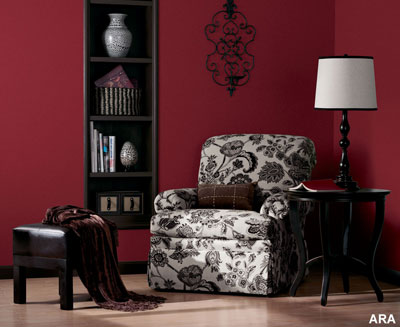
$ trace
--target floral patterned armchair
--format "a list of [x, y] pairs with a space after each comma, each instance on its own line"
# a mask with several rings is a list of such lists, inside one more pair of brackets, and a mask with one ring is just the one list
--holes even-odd
[[[284, 190], [312, 177], [311, 172], [316, 164], [314, 143], [306, 137], [286, 135], [236, 134], [211, 137], [206, 141], [202, 148], [198, 183], [203, 184], [233, 184], [257, 182], [254, 211], [197, 208], [197, 188], [186, 188], [161, 192], [155, 199], [156, 215], [151, 218], [151, 245], [148, 264], [148, 284], [154, 289], [245, 293], [266, 295], [276, 293], [290, 285], [296, 276], [298, 265], [298, 256], [295, 240], [292, 234], [288, 217], [288, 205]], [[308, 207], [304, 207], [301, 215], [304, 220]]]

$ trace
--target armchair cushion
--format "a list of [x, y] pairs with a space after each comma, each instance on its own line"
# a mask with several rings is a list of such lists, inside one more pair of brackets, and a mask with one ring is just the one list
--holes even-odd
[[192, 209], [190, 210], [163, 211], [152, 217], [151, 222], [151, 233], [154, 235], [184, 238], [202, 238], [240, 240], [257, 240], [255, 239], [266, 240], [272, 238], [277, 231], [271, 227], [271, 218], [266, 217], [255, 211], [216, 209]]
[[197, 206], [197, 188], [184, 188], [180, 189], [175, 189], [169, 190], [159, 193], [156, 197], [154, 202], [155, 208], [156, 213], [166, 210], [171, 210], [169, 211], [178, 210], [182, 210], [194, 208]]
[[199, 184], [198, 189], [198, 204], [199, 208], [227, 209], [242, 210], [253, 210], [253, 206], [255, 183], [249, 183], [245, 184], [224, 185], [210, 184]]

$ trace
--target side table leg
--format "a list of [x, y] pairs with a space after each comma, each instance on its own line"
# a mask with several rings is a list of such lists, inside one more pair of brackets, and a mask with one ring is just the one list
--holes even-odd
[[376, 280], [374, 267], [375, 257], [376, 250], [379, 242], [383, 227], [384, 219], [385, 204], [385, 200], [381, 199], [376, 201], [376, 214], [373, 232], [369, 253], [369, 256], [367, 262], [367, 270], [368, 278], [376, 294], [378, 302], [383, 302], [383, 294]]
[[331, 260], [330, 247], [329, 222], [329, 203], [322, 201], [320, 203], [320, 231], [321, 241], [323, 252], [323, 279], [321, 293], [321, 305], [326, 306], [330, 279]]
[[298, 287], [304, 277], [305, 271], [305, 266], [306, 260], [304, 239], [299, 219], [298, 204], [297, 200], [291, 200], [289, 204], [290, 208], [290, 212], [289, 214], [292, 231], [295, 237], [296, 243], [299, 250], [299, 269], [295, 279], [290, 289], [290, 296], [295, 296]]
[[352, 202], [346, 202], [345, 205], [344, 225], [343, 244], [343, 256], [342, 271], [342, 275], [344, 291], [345, 293], [349, 293], [349, 280], [347, 267], [349, 263], [348, 257], [349, 253], [348, 249], [349, 247], [349, 240], [350, 228], [352, 216]]

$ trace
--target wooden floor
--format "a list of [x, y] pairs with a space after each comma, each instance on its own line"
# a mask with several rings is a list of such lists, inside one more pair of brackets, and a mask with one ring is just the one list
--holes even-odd
[[[350, 276], [351, 293], [347, 295], [343, 293], [340, 277], [337, 273], [332, 276], [327, 308], [320, 305], [320, 271], [314, 271], [300, 287], [297, 296], [293, 298], [284, 293], [276, 297], [267, 297], [216, 295], [183, 293], [161, 293], [168, 301], [159, 308], [148, 312], [127, 313], [98, 309], [88, 298], [87, 293], [78, 278], [74, 278], [74, 311], [63, 311], [59, 309], [58, 282], [57, 278], [45, 278], [27, 279], [27, 305], [12, 304], [12, 280], [0, 280], [0, 326], [30, 326], [34, 327], [93, 326], [97, 327], [108, 326], [160, 326], [164, 327], [197, 326], [308, 326], [368, 326], [372, 314], [393, 314], [396, 324], [400, 324], [400, 288], [388, 284], [380, 283], [383, 290], [385, 299], [383, 303], [378, 303], [365, 277], [361, 276]], [[128, 289], [147, 294], [161, 294], [148, 289], [145, 275], [124, 275], [123, 279]]]

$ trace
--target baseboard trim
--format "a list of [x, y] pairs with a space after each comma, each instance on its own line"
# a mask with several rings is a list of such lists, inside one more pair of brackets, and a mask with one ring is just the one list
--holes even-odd
[[[123, 262], [119, 262], [119, 269], [121, 274], [143, 274], [147, 272], [147, 261], [125, 261]], [[58, 276], [57, 270], [50, 270], [34, 268], [27, 268], [27, 277], [30, 278], [56, 277]], [[0, 279], [13, 279], [13, 266], [0, 266]], [[74, 276], [77, 276], [76, 271], [74, 271]]]
[[121, 274], [143, 274], [147, 273], [147, 261], [122, 261], [124, 262], [119, 262], [119, 269]]
[[377, 279], [386, 282], [393, 284], [397, 286], [400, 286], [400, 271], [394, 270], [384, 267], [380, 267], [376, 269], [376, 275]]

